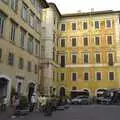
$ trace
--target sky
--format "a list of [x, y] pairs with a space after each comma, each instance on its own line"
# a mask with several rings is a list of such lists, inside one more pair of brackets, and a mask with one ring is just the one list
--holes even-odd
[[75, 13], [79, 11], [83, 12], [87, 12], [91, 11], [91, 8], [94, 8], [94, 11], [109, 10], [120, 10], [120, 0], [45, 0], [48, 2], [52, 2], [56, 4], [60, 12], [60, 13], [64, 14], [65, 13]]

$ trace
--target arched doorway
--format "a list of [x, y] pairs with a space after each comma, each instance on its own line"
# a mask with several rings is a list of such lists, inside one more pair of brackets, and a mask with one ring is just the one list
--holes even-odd
[[7, 96], [8, 83], [9, 81], [5, 78], [0, 78], [0, 97]]
[[60, 95], [61, 97], [65, 96], [65, 89], [66, 88], [62, 87], [60, 89]]
[[0, 75], [0, 97], [6, 96], [9, 102], [10, 99], [11, 87], [11, 79], [5, 75]]
[[32, 81], [30, 84], [29, 82], [28, 89], [29, 89], [28, 94], [28, 101], [30, 102], [31, 101], [31, 97], [35, 91], [35, 85]]

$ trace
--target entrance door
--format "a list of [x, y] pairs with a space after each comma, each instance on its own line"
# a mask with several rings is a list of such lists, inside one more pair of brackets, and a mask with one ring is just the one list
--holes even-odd
[[65, 96], [65, 89], [66, 88], [62, 87], [60, 89], [60, 95], [61, 97]]
[[31, 97], [33, 94], [35, 90], [35, 84], [33, 83], [29, 83], [29, 87], [28, 96], [29, 103], [31, 101]]
[[8, 80], [4, 78], [0, 78], [0, 97], [7, 96], [7, 92], [8, 84]]

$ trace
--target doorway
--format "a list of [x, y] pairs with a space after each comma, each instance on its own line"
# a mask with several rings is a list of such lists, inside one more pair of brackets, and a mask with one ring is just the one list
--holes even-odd
[[3, 98], [1, 97], [6, 96], [7, 98], [8, 85], [9, 81], [5, 78], [0, 78], [0, 98]]

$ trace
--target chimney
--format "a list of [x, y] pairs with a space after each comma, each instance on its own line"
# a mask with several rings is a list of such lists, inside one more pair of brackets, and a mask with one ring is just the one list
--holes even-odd
[[91, 8], [91, 12], [94, 12], [94, 8]]

